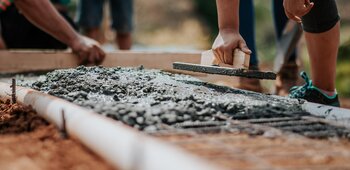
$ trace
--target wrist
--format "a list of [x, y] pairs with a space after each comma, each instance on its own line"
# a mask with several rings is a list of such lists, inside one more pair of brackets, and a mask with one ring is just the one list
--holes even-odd
[[219, 28], [219, 32], [222, 33], [239, 33], [239, 30], [238, 29], [230, 28]]
[[80, 49], [83, 42], [82, 38], [78, 35], [76, 36], [69, 41], [68, 46], [74, 51], [79, 51], [79, 49]]

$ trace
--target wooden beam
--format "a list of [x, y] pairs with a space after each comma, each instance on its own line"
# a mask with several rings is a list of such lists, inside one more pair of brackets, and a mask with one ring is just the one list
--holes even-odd
[[[10, 73], [23, 72], [38, 71], [58, 69], [73, 68], [78, 66], [76, 56], [69, 52], [55, 51], [0, 51], [0, 73]], [[192, 63], [200, 63], [200, 52], [196, 53], [179, 53], [157, 52], [143, 52], [123, 51], [118, 52], [108, 53], [105, 60], [102, 64], [103, 66], [110, 67], [122, 66], [125, 67], [133, 67], [142, 65], [146, 68], [151, 68], [156, 69], [167, 70], [172, 71], [172, 63], [178, 61]]]
[[[202, 73], [197, 73], [186, 71], [181, 71], [172, 69], [172, 62], [184, 62], [198, 64], [200, 63], [201, 54], [200, 52], [186, 53], [158, 52], [145, 52], [123, 51], [117, 51], [119, 52], [108, 53], [105, 60], [102, 65], [108, 67], [115, 67], [119, 66], [124, 67], [133, 67], [142, 65], [146, 68], [153, 69], [158, 69], [168, 71], [174, 73], [191, 75], [203, 80], [209, 82], [221, 85], [232, 86], [230, 87], [237, 86], [238, 78], [234, 77], [221, 76], [217, 75], [209, 75]], [[22, 50], [20, 51], [0, 51], [0, 73], [16, 73], [38, 71], [45, 71], [57, 69], [64, 69], [78, 67], [76, 56], [69, 52], [57, 51], [26, 51]]]

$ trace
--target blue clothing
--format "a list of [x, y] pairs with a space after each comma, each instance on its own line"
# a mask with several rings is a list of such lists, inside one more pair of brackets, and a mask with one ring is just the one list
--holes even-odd
[[[259, 62], [257, 54], [255, 36], [255, 16], [254, 9], [253, 0], [243, 0], [241, 1], [240, 2], [240, 32], [242, 36], [245, 40], [248, 46], [252, 52], [251, 56], [250, 65], [253, 66], [258, 66]], [[273, 0], [272, 3], [273, 8], [274, 24], [276, 33], [277, 41], [281, 38], [284, 28], [286, 25], [288, 21], [288, 19], [284, 12], [283, 4], [283, 0]], [[294, 51], [294, 52], [290, 58], [291, 62], [296, 60], [296, 51]]]
[[[133, 0], [109, 0], [112, 19], [112, 28], [116, 30], [117, 32], [122, 33], [128, 33], [132, 31], [133, 23]], [[78, 21], [79, 25], [83, 28], [96, 28], [100, 27], [103, 17], [103, 7], [106, 0], [80, 0], [78, 11]]]

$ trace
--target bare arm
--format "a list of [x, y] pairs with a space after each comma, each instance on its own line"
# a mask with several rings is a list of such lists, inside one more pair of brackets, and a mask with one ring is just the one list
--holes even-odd
[[216, 0], [217, 5], [218, 17], [218, 21], [219, 29], [222, 30], [230, 30], [234, 31], [239, 32], [239, 0]]
[[73, 47], [75, 42], [76, 44], [79, 40], [79, 35], [75, 31], [63, 18], [57, 11], [51, 3], [47, 0], [14, 0], [17, 7], [26, 17], [29, 20], [34, 24], [43, 30], [47, 32], [59, 40], [67, 44], [68, 46]]
[[219, 34], [213, 44], [212, 48], [214, 52], [217, 59], [222, 62], [226, 64], [233, 64], [233, 52], [236, 48], [240, 48], [244, 53], [250, 54], [251, 52], [247, 46], [246, 43], [242, 37], [239, 32], [239, 0], [216, 0], [217, 6], [218, 16]]
[[57, 11], [54, 7], [49, 0], [15, 0], [15, 4], [20, 11], [25, 15], [27, 19], [41, 29], [45, 31], [59, 40], [71, 47], [75, 53], [79, 56], [81, 63], [89, 63], [91, 64], [96, 63], [96, 64], [102, 61], [104, 57], [104, 52], [99, 48], [97, 43], [92, 43], [88, 42], [71, 27], [65, 20]]

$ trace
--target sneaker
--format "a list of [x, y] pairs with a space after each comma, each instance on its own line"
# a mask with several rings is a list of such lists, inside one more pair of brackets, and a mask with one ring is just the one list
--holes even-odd
[[298, 77], [298, 69], [299, 69], [298, 65], [294, 62], [290, 63], [288, 63], [283, 65], [280, 71], [278, 72], [277, 77], [275, 83], [275, 89], [274, 94], [281, 96], [288, 96], [289, 92], [289, 88], [290, 90], [292, 87], [297, 85]]
[[338, 98], [338, 94], [334, 94], [333, 96], [327, 96], [329, 95], [323, 93], [320, 89], [314, 86], [313, 87], [312, 80], [310, 80], [308, 76], [305, 72], [301, 72], [301, 76], [305, 81], [306, 83], [302, 86], [295, 86], [290, 89], [290, 92], [289, 97], [292, 98], [300, 99], [304, 99], [310, 102], [316, 103], [333, 106], [336, 107], [340, 107], [340, 103]]

